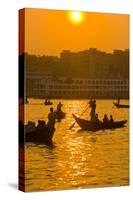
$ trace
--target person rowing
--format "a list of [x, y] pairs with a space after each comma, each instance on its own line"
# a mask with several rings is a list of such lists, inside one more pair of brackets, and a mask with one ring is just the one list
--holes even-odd
[[100, 123], [100, 122], [97, 112], [94, 116], [93, 121], [94, 122], [98, 124]]
[[92, 121], [93, 121], [93, 120], [95, 117], [96, 112], [95, 114], [96, 108], [96, 100], [92, 100], [92, 98], [89, 102], [89, 104], [91, 108], [90, 116]]

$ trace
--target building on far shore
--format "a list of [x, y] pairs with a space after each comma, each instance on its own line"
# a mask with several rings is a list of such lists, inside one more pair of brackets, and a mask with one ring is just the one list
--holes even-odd
[[60, 57], [56, 58], [51, 56], [33, 56], [26, 54], [26, 93], [27, 97], [46, 98], [87, 98], [91, 97], [96, 98], [129, 98], [129, 50], [115, 50], [111, 53], [107, 53], [96, 49], [97, 48], [90, 48], [90, 49], [78, 52], [72, 52], [68, 50], [61, 51]]
[[129, 74], [129, 51], [128, 49], [124, 50], [115, 50], [111, 53], [104, 52], [99, 50], [95, 48], [90, 48], [90, 49], [78, 52], [73, 52], [66, 50], [63, 51], [60, 55], [60, 61], [62, 68], [62, 73], [59, 73], [61, 77], [63, 73], [65, 77], [65, 72], [68, 76], [75, 77], [81, 77], [81, 76], [85, 78], [102, 78], [106, 79], [107, 77], [112, 79], [113, 78], [128, 78]]
[[41, 76], [35, 77], [35, 74], [33, 79], [34, 79], [32, 87], [30, 90], [27, 90], [27, 96], [29, 97], [44, 98], [69, 98], [67, 99], [76, 98], [91, 98], [89, 97], [98, 98], [129, 98], [129, 83], [128, 79], [97, 79], [77, 78], [73, 78], [73, 79], [65, 77], [55, 78], [55, 80], [52, 76], [44, 74], [39, 75]]

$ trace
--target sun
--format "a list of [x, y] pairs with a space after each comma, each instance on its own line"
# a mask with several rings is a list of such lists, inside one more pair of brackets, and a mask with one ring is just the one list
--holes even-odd
[[80, 12], [72, 12], [72, 18], [74, 21], [79, 22], [81, 20], [81, 16]]
[[70, 13], [69, 17], [71, 21], [75, 24], [80, 24], [83, 20], [83, 14], [81, 12], [77, 11], [74, 11], [70, 12]]

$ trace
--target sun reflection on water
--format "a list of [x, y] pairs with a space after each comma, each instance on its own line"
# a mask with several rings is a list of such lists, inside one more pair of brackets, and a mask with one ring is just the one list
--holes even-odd
[[[53, 139], [54, 141], [54, 146], [39, 145], [28, 143], [26, 145], [26, 160], [25, 164], [26, 170], [26, 190], [28, 191], [65, 189], [74, 188], [84, 188], [109, 186], [128, 185], [129, 181], [129, 142], [128, 125], [122, 129], [101, 131], [95, 133], [87, 132], [80, 132], [77, 123], [72, 130], [68, 130], [70, 126], [74, 121], [72, 114], [80, 115], [87, 104], [87, 100], [62, 100], [63, 106], [63, 110], [66, 114], [66, 118], [60, 123], [56, 123], [56, 131]], [[32, 120], [37, 123], [38, 119], [47, 119], [47, 115], [49, 111], [49, 107], [47, 107], [42, 104], [43, 100], [29, 99], [29, 104], [26, 104], [26, 124], [28, 120]], [[112, 107], [112, 100], [97, 100], [97, 112], [99, 113], [99, 117], [102, 118], [104, 113], [110, 114], [113, 113], [114, 119], [128, 119], [128, 110], [124, 109], [121, 113], [116, 109]], [[87, 119], [89, 116], [89, 112], [86, 112], [82, 117]], [[59, 101], [58, 100], [54, 100], [54, 109]]]

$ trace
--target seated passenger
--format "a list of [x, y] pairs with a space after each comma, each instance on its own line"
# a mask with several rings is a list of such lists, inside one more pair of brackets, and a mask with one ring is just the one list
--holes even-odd
[[38, 120], [38, 123], [37, 128], [45, 128], [46, 126], [45, 121], [43, 120]]
[[94, 120], [96, 123], [100, 123], [100, 121], [98, 117], [98, 114], [96, 112]]
[[59, 112], [59, 113], [63, 111], [61, 109], [62, 105], [60, 101], [57, 106], [57, 112]]
[[104, 113], [103, 123], [105, 123], [105, 124], [109, 122], [109, 120], [106, 113], [105, 115]]
[[110, 120], [109, 120], [112, 124], [114, 121], [114, 120], [111, 114], [110, 116]]
[[28, 124], [25, 126], [26, 130], [27, 131], [31, 131], [35, 129], [35, 122], [29, 121], [28, 120]]

